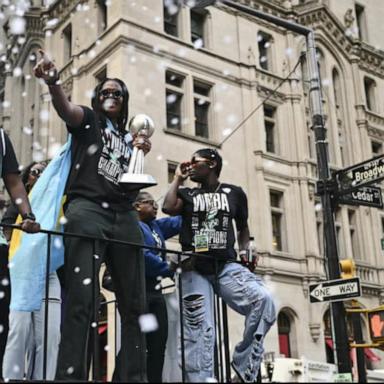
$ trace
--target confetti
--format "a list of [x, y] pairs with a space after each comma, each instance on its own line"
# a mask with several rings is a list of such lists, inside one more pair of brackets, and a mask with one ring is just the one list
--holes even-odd
[[153, 332], [154, 331], [158, 329], [158, 323], [156, 318], [153, 314], [149, 313], [150, 314], [145, 314], [140, 316], [139, 319], [140, 328], [143, 333]]

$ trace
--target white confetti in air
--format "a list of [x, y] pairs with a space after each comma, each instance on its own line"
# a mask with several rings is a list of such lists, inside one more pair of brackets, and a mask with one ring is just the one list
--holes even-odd
[[179, 48], [177, 51], [177, 55], [180, 57], [186, 57], [187, 55], [187, 50], [184, 48]]
[[23, 91], [25, 92], [22, 92], [21, 96], [24, 97], [26, 97], [27, 96], [27, 92]]
[[68, 373], [66, 374], [72, 375], [74, 372], [74, 368], [73, 367], [69, 367], [66, 372]]
[[55, 238], [54, 243], [54, 247], [57, 249], [61, 249], [63, 245], [62, 239], [60, 238]]
[[47, 37], [51, 37], [52, 35], [52, 31], [51, 30], [47, 30], [45, 33], [46, 38]]
[[159, 161], [163, 159], [163, 156], [161, 154], [157, 156], [157, 160]]
[[92, 98], [94, 95], [94, 90], [92, 89], [90, 90], [86, 90], [85, 95], [87, 98]]
[[316, 205], [315, 203], [315, 211], [318, 212], [322, 210], [322, 204], [321, 203], [317, 203]]
[[88, 148], [87, 150], [87, 154], [91, 156], [92, 155], [93, 155], [97, 152], [98, 148], [99, 147], [95, 144], [91, 144]]
[[58, 18], [54, 18], [49, 20], [46, 22], [46, 27], [52, 28], [53, 27], [57, 24], [58, 24], [59, 20]]
[[5, 293], [2, 291], [0, 291], [0, 299], [3, 299], [5, 297]]
[[158, 323], [156, 318], [153, 314], [149, 313], [150, 314], [145, 314], [140, 316], [139, 319], [140, 328], [143, 333], [153, 332], [154, 331], [158, 329]]
[[80, 271], [80, 266], [79, 268], [78, 266], [74, 268], [74, 272], [77, 273], [81, 272]]
[[13, 75], [14, 77], [18, 77], [22, 75], [23, 73], [22, 69], [19, 67], [15, 67], [13, 71]]
[[9, 284], [9, 279], [7, 278], [3, 278], [1, 282], [1, 285], [4, 286], [8, 286]]
[[4, 102], [3, 100], [2, 107], [5, 108], [9, 108], [11, 104], [9, 101], [5, 100]]
[[218, 103], [215, 103], [214, 107], [214, 111], [216, 112], [220, 112], [223, 108], [223, 106], [220, 102], [216, 102]]
[[10, 18], [9, 25], [9, 29], [11, 34], [15, 35], [19, 35], [24, 34], [26, 25], [26, 22], [24, 18], [22, 17], [14, 16]]
[[33, 131], [30, 127], [23, 127], [23, 133], [27, 135], [32, 135]]
[[157, 284], [155, 287], [155, 291], [156, 289], [157, 291], [161, 289], [161, 284]]
[[49, 111], [47, 110], [41, 110], [39, 116], [41, 121], [43, 122], [47, 122], [49, 119]]
[[227, 116], [226, 120], [228, 124], [234, 124], [238, 119], [237, 115], [233, 114], [231, 114]]
[[108, 202], [102, 202], [101, 206], [103, 207], [101, 208], [108, 209], [109, 207], [109, 206]]
[[291, 57], [293, 54], [293, 49], [290, 47], [289, 47], [285, 49], [285, 54], [289, 57]]
[[179, 122], [179, 118], [175, 117], [171, 119], [171, 125], [177, 125]]
[[96, 328], [97, 327], [97, 323], [96, 322], [92, 322], [91, 325], [92, 328]]
[[224, 69], [222, 72], [224, 76], [229, 76], [231, 72], [229, 69]]
[[4, 326], [2, 325], [0, 325], [0, 334], [3, 333], [4, 329]]
[[227, 136], [233, 131], [229, 128], [227, 128], [223, 130], [222, 133], [223, 136]]
[[77, 75], [78, 71], [78, 69], [76, 68], [72, 68], [71, 71], [72, 76], [73, 75]]
[[59, 223], [62, 225], [64, 225], [68, 223], [68, 219], [64, 216], [61, 216], [59, 220]]
[[18, 198], [15, 200], [15, 204], [17, 205], [19, 205], [23, 202], [22, 198]]
[[96, 54], [95, 50], [92, 50], [88, 52], [88, 57], [92, 59], [93, 58], [97, 55]]
[[171, 94], [166, 97], [167, 104], [171, 104], [175, 102], [177, 100], [177, 96], [175, 94]]
[[176, 270], [177, 275], [178, 274], [181, 274], [182, 272], [182, 270], [179, 266]]
[[109, 345], [105, 345], [104, 349], [105, 351], [109, 351], [110, 350], [110, 346]]
[[83, 280], [83, 285], [89, 285], [92, 281], [92, 279], [91, 278], [87, 278]]
[[267, 61], [267, 57], [265, 56], [261, 56], [260, 59], [261, 64], [262, 63]]
[[75, 170], [79, 170], [80, 166], [79, 162], [78, 164], [75, 165]]
[[61, 147], [62, 147], [60, 143], [53, 143], [55, 144], [51, 144], [48, 150], [48, 156], [49, 158], [53, 158], [60, 153], [60, 151]]
[[14, 373], [16, 373], [20, 372], [20, 368], [16, 363], [13, 367], [13, 369], [12, 369]]
[[196, 39], [193, 44], [195, 49], [199, 49], [203, 47], [204, 45], [203, 39], [199, 38], [200, 39]]

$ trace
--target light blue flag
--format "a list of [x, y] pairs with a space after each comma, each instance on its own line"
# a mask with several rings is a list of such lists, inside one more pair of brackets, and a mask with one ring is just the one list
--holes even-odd
[[[43, 297], [45, 293], [45, 281], [48, 240], [48, 235], [43, 233], [31, 234], [14, 230], [11, 242], [9, 260], [11, 283], [11, 302], [10, 309], [18, 311], [29, 311], [40, 310]], [[32, 210], [36, 217], [36, 221], [40, 223], [42, 229], [56, 230], [63, 199], [64, 191], [71, 165], [71, 135], [68, 140], [61, 149], [59, 154], [52, 159], [34, 186], [29, 196]], [[64, 262], [64, 248], [62, 236], [51, 236], [51, 252], [50, 273], [58, 269]]]

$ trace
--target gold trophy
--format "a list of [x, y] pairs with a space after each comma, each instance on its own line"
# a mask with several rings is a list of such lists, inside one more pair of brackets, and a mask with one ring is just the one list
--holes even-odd
[[[119, 183], [125, 190], [130, 191], [137, 190], [157, 185], [156, 181], [150, 174], [144, 174], [144, 154], [143, 150], [136, 147], [134, 147], [131, 157], [127, 173], [125, 173], [120, 177]], [[154, 131], [154, 122], [150, 117], [144, 114], [140, 114], [133, 117], [130, 121], [129, 126], [129, 130], [132, 136], [136, 134], [143, 142], [145, 138], [151, 137]]]

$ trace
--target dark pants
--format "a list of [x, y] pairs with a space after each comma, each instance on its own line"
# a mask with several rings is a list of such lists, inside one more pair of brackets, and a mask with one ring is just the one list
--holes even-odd
[[[121, 349], [116, 359], [115, 371], [113, 377], [113, 381], [140, 382], [146, 381], [146, 357], [145, 336], [140, 330], [138, 319], [145, 310], [145, 293], [144, 260], [143, 254], [140, 248], [96, 241], [96, 268], [98, 276], [102, 260], [104, 259], [113, 278], [122, 325], [121, 340]], [[56, 376], [56, 380], [67, 380], [72, 381], [88, 379], [87, 368], [87, 355], [86, 350], [92, 315], [92, 284], [89, 279], [93, 279], [92, 267], [93, 251], [93, 241], [67, 237], [65, 241], [65, 267], [66, 305]], [[136, 212], [132, 211], [115, 212], [89, 200], [78, 198], [69, 203], [65, 213], [67, 219], [66, 232], [127, 241], [129, 242], [142, 243], [142, 236], [137, 219]]]
[[168, 321], [166, 304], [163, 295], [159, 292], [155, 292], [147, 291], [147, 297], [148, 313], [155, 315], [158, 323], [158, 328], [156, 331], [147, 333], [147, 356], [148, 378], [148, 382], [162, 382], [162, 374], [164, 362], [164, 357], [168, 333]]
[[8, 266], [8, 246], [4, 245], [0, 245], [0, 329], [2, 329], [0, 332], [0, 381], [3, 377], [2, 372], [3, 359], [6, 346], [7, 339], [9, 328], [9, 316], [10, 294], [10, 282]]

